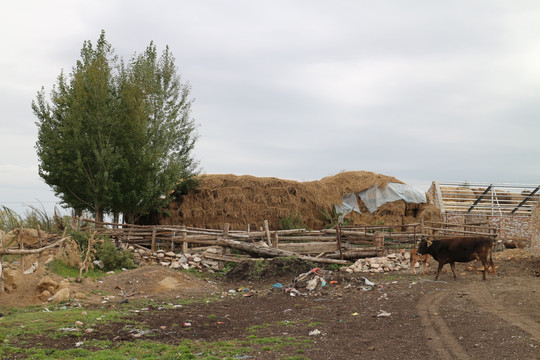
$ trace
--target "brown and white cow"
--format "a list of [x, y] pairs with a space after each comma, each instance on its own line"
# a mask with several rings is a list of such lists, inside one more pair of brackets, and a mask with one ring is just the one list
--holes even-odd
[[428, 261], [430, 256], [429, 254], [421, 255], [417, 254], [417, 249], [412, 249], [410, 252], [410, 268], [413, 273], [416, 274], [416, 268], [415, 270], [416, 263], [422, 264], [423, 265], [423, 269], [422, 274], [426, 274], [427, 273]]
[[[469, 262], [473, 260], [480, 260], [484, 266], [483, 275], [483, 280], [486, 280], [486, 276], [488, 269], [488, 263], [494, 269], [491, 252], [493, 241], [487, 237], [458, 237], [431, 241], [421, 240], [418, 248], [417, 253], [421, 255], [429, 254], [439, 263], [435, 280], [438, 280], [442, 267], [449, 262], [455, 280], [457, 277], [455, 271], [455, 262]], [[489, 254], [489, 263], [488, 261]]]

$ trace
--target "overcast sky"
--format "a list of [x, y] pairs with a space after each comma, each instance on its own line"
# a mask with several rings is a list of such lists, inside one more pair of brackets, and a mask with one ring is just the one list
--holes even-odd
[[35, 149], [37, 130], [30, 104], [42, 86], [49, 93], [62, 69], [68, 74], [78, 59], [84, 40], [97, 41], [102, 28], [117, 54], [126, 59], [146, 48], [152, 40], [161, 52], [167, 44], [173, 53], [183, 81], [192, 84], [193, 112], [200, 136], [194, 153], [204, 173], [250, 175], [304, 181], [315, 180], [347, 170], [363, 170], [390, 175], [425, 191], [433, 180], [540, 184], [540, 1], [313, 1], [219, 1], [121, 1], [23, 0], [4, 3], [0, 15], [0, 43], [3, 49], [0, 59], [0, 203], [21, 213], [30, 205], [52, 209], [57, 198], [37, 174], [38, 162]]

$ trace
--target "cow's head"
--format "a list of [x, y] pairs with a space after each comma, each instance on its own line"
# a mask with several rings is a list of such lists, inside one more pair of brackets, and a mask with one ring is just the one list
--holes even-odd
[[417, 251], [417, 254], [422, 255], [423, 255], [427, 254], [428, 248], [432, 243], [432, 242], [428, 240], [422, 239], [419, 244]]

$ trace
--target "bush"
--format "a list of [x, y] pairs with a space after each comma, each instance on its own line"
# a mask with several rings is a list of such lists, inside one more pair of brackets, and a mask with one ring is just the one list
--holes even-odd
[[307, 228], [305, 221], [304, 221], [300, 212], [295, 213], [297, 214], [292, 214], [287, 217], [284, 217], [280, 218], [280, 229], [283, 230], [298, 229]]
[[102, 261], [104, 265], [104, 269], [102, 270], [108, 271], [115, 270], [123, 268], [132, 269], [136, 267], [134, 262], [129, 251], [125, 250], [121, 250], [117, 248], [115, 244], [108, 238], [106, 238], [100, 243], [96, 245], [96, 251], [95, 255], [97, 259]]

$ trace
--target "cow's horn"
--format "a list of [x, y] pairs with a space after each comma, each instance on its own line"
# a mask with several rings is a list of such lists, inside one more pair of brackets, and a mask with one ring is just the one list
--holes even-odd
[[428, 240], [427, 241], [427, 245], [430, 246], [432, 245], [432, 241]]

